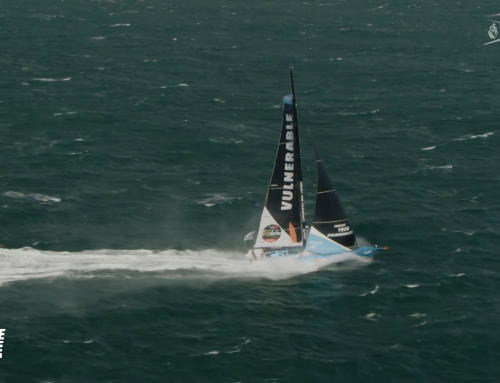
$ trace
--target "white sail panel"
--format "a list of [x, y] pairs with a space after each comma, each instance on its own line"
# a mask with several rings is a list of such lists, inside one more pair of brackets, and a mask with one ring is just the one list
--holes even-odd
[[[292, 234], [290, 236], [276, 221], [265, 207], [262, 214], [258, 232], [256, 234], [257, 236], [254, 248], [279, 248], [300, 247], [304, 246], [302, 241], [297, 241], [297, 231], [302, 229], [300, 228], [294, 228], [290, 227], [286, 229]], [[295, 241], [291, 238], [294, 236], [295, 231]]]

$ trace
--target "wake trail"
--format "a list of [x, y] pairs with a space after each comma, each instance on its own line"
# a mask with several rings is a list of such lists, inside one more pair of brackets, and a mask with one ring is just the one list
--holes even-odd
[[[251, 263], [240, 253], [213, 250], [193, 251], [188, 250], [184, 251], [170, 250], [161, 251], [141, 250], [101, 250], [77, 252], [63, 252], [41, 251], [28, 247], [18, 249], [6, 249], [0, 248], [0, 286], [12, 282], [32, 279], [45, 278], [67, 277], [92, 278], [94, 272], [106, 270], [129, 270], [153, 273], [165, 278], [184, 278], [189, 277], [189, 273], [179, 273], [180, 270], [191, 271], [191, 276], [213, 278], [233, 278], [237, 277], [250, 278], [287, 279], [295, 276], [317, 271], [317, 265], [306, 264], [293, 259], [284, 259], [260, 261]], [[347, 259], [340, 258], [339, 262]]]

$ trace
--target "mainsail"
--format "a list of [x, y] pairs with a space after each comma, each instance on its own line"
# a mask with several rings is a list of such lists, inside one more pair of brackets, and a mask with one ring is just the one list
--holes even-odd
[[306, 251], [322, 254], [328, 254], [349, 251], [358, 246], [354, 232], [350, 226], [346, 215], [343, 209], [339, 198], [332, 184], [323, 161], [316, 147], [313, 142], [317, 173], [317, 188], [316, 205], [314, 218], [310, 233], [307, 242]]
[[284, 96], [283, 116], [280, 139], [273, 171], [264, 207], [255, 241], [254, 248], [303, 248], [304, 242], [304, 228], [302, 178], [296, 106], [293, 90], [293, 77], [292, 79], [292, 95]]

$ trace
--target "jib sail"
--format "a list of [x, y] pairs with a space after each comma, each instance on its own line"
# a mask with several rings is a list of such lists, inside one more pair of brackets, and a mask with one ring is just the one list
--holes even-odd
[[350, 226], [349, 222], [336, 191], [334, 189], [322, 159], [313, 142], [317, 173], [317, 188], [316, 205], [313, 223], [310, 232], [305, 250], [318, 253], [327, 253], [348, 251], [357, 246], [356, 238], [353, 230]]
[[298, 140], [298, 127], [296, 121], [295, 101], [293, 95], [284, 96], [283, 117], [280, 139], [273, 172], [266, 199], [265, 205], [261, 219], [254, 248], [280, 248], [303, 247], [304, 241], [304, 236], [302, 182], [302, 177], [300, 159], [300, 150]]

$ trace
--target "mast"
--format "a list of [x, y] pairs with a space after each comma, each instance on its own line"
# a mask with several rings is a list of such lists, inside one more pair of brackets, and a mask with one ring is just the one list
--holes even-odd
[[294, 87], [292, 67], [289, 68], [290, 73], [290, 77], [292, 97], [293, 104], [294, 120], [294, 129], [296, 152], [298, 169], [299, 181], [300, 192], [301, 214], [301, 218], [302, 222], [301, 226], [302, 232], [302, 236], [304, 239], [304, 245], [306, 244], [305, 225], [305, 211], [304, 202], [303, 183], [303, 179], [301, 163], [301, 159], [300, 140], [298, 128], [297, 107], [296, 97]]

